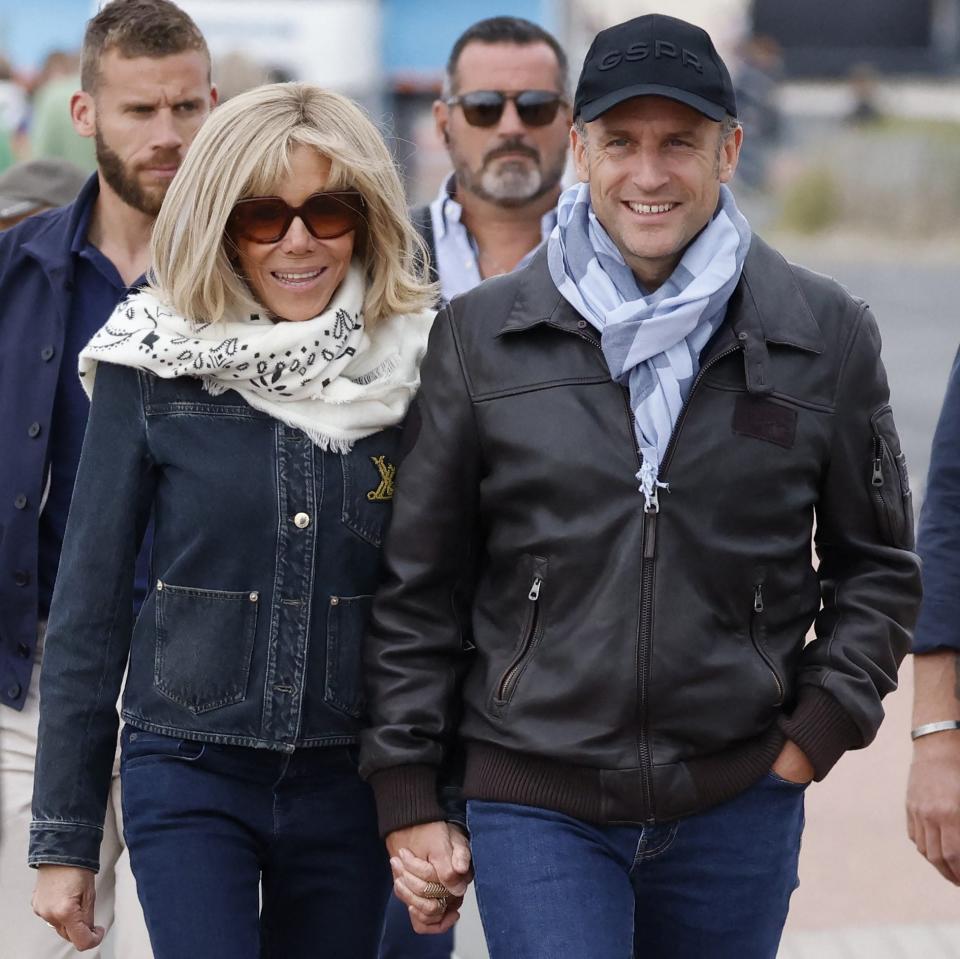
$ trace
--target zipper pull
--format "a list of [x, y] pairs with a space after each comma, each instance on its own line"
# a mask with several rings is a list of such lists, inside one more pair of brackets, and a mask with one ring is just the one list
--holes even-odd
[[536, 576], [533, 581], [528, 595], [528, 599], [534, 602], [538, 600], [542, 581], [540, 577]]
[[753, 608], [755, 613], [761, 613], [764, 611], [764, 607], [762, 591], [762, 585], [758, 584], [755, 587]]
[[874, 454], [872, 480], [873, 487], [882, 487], [884, 482], [882, 471], [882, 455], [883, 445], [882, 441], [879, 437], [875, 437], [874, 442]]

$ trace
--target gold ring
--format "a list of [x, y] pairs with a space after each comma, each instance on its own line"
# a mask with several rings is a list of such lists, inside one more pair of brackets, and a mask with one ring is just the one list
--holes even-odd
[[424, 898], [439, 899], [445, 900], [448, 895], [448, 891], [442, 883], [430, 881], [426, 883], [422, 895]]

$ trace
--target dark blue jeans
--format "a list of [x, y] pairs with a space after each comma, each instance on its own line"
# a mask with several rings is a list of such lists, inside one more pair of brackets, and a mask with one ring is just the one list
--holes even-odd
[[391, 878], [385, 848], [378, 836], [372, 792], [358, 777], [352, 747], [309, 748], [286, 754], [250, 748], [206, 744], [143, 732], [126, 726], [122, 736], [122, 795], [125, 838], [156, 959], [318, 959], [376, 959]]
[[468, 815], [480, 913], [492, 959], [775, 959], [792, 892], [798, 884], [797, 867], [802, 829], [804, 788], [769, 774], [737, 798], [699, 814], [658, 826], [597, 826], [536, 807], [469, 801]]

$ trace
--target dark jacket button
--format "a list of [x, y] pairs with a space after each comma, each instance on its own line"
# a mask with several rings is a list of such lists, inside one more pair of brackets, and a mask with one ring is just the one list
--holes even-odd
[[40, 435], [41, 429], [41, 425], [37, 422], [33, 422], [28, 428], [28, 434], [32, 439]]
[[26, 495], [22, 494], [18, 494], [14, 500], [14, 505], [16, 509], [20, 510], [24, 509], [27, 505], [28, 501]]
[[55, 354], [55, 348], [51, 345], [47, 345], [42, 348], [40, 352], [41, 359], [44, 361], [50, 361]]
[[17, 651], [18, 655], [22, 658], [28, 658], [31, 652], [30, 647], [25, 643], [20, 642], [17, 646]]
[[18, 684], [14, 684], [9, 687], [6, 690], [7, 697], [11, 700], [15, 700], [18, 699], [21, 693], [21, 686]]
[[15, 585], [19, 587], [24, 587], [28, 585], [30, 581], [29, 573], [23, 570], [15, 570], [13, 577]]

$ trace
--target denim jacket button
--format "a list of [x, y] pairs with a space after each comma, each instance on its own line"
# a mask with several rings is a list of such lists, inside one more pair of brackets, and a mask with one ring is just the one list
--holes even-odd
[[27, 505], [28, 501], [26, 495], [22, 494], [18, 494], [14, 500], [14, 505], [16, 509], [20, 510], [24, 509]]
[[15, 570], [13, 576], [14, 584], [18, 587], [25, 587], [29, 585], [30, 581], [30, 576], [28, 572], [24, 570]]
[[257, 591], [253, 591], [249, 593], [249, 601], [254, 603], [258, 601], [259, 597], [259, 593]]
[[20, 685], [16, 683], [7, 688], [6, 692], [7, 696], [10, 700], [15, 700], [19, 698], [22, 690]]
[[339, 605], [340, 600], [338, 596], [332, 596], [330, 599], [330, 604], [331, 606], [335, 606]]
[[26, 643], [20, 642], [17, 646], [17, 654], [22, 658], [28, 658], [31, 653], [31, 649]]
[[310, 518], [308, 514], [304, 512], [298, 512], [293, 519], [295, 526], [300, 529], [303, 529], [309, 526], [310, 522]]

